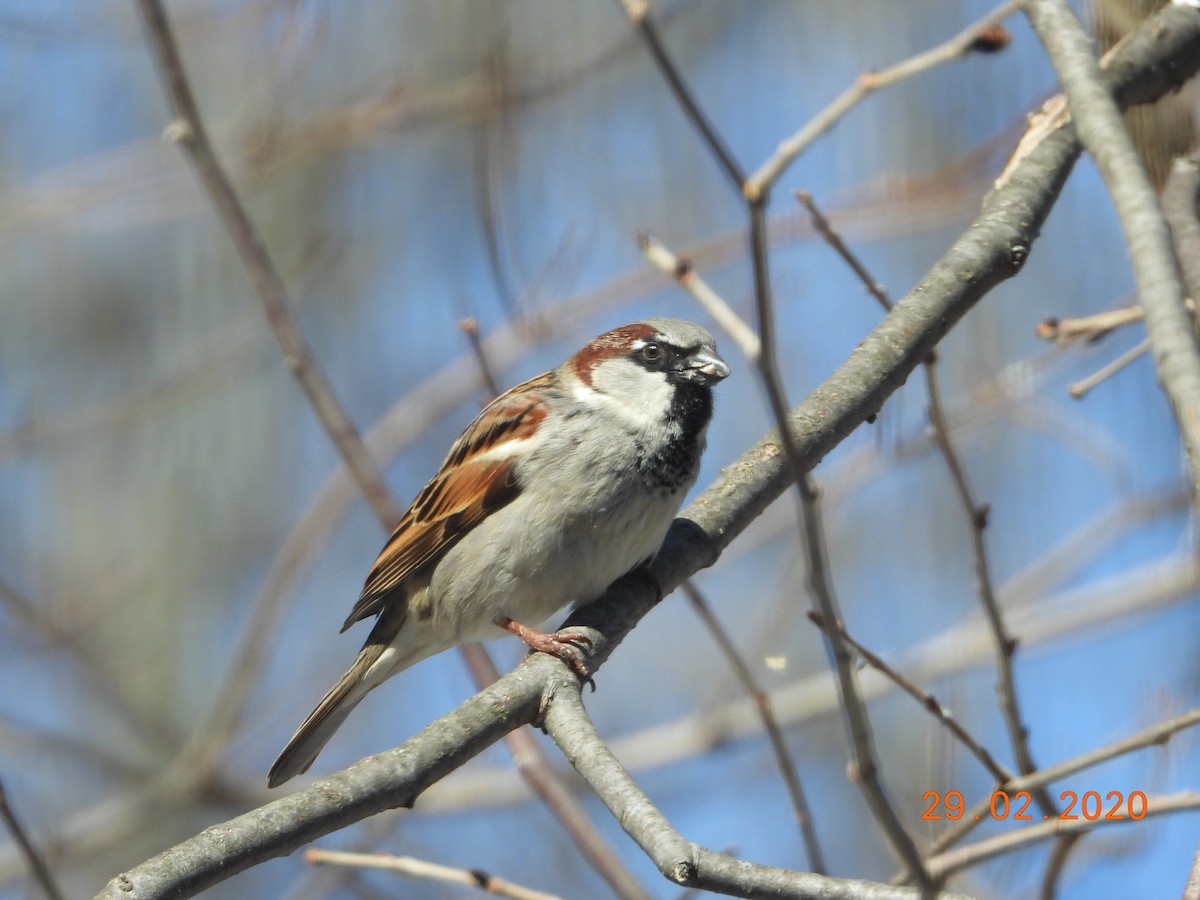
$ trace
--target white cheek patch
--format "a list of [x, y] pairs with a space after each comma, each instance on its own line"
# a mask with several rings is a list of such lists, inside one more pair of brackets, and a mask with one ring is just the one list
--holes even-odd
[[663, 373], [648, 372], [635, 364], [624, 361], [623, 365], [611, 364], [598, 368], [594, 375], [591, 388], [580, 384], [575, 393], [578, 399], [612, 412], [621, 419], [639, 429], [659, 427], [667, 416], [674, 394], [674, 388]]

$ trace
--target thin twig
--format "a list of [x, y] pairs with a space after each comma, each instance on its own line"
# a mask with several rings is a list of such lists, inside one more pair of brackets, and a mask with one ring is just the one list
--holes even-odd
[[805, 846], [810, 870], [822, 875], [827, 871], [817, 838], [810, 807], [796, 768], [773, 710], [769, 694], [759, 686], [752, 673], [728, 634], [716, 617], [703, 595], [692, 581], [688, 580], [682, 586], [693, 608], [707, 628], [757, 709], [791, 800], [793, 811]]
[[[814, 608], [830, 622], [843, 623], [832, 580], [820, 506], [818, 484], [801, 463], [799, 454], [787, 422], [787, 400], [779, 372], [774, 335], [775, 323], [769, 276], [765, 216], [768, 193], [746, 193], [750, 219], [750, 246], [758, 330], [762, 347], [757, 365], [776, 423], [781, 445], [797, 490], [802, 549], [807, 562], [807, 586]], [[892, 803], [882, 781], [867, 708], [859, 683], [856, 665], [838, 629], [825, 634], [847, 727], [852, 758], [850, 777], [857, 784], [876, 821], [922, 891], [932, 892], [934, 885], [925, 868], [921, 854]]]
[[[1015, 778], [1004, 788], [1010, 795], [1046, 786], [1074, 774], [1100, 765], [1112, 759], [1152, 746], [1165, 746], [1176, 733], [1200, 724], [1200, 707], [1186, 713], [1153, 725], [1128, 737], [1042, 769], [1030, 775]], [[959, 841], [985, 820], [990, 810], [990, 800], [985, 798], [964, 814], [958, 823], [941, 834], [929, 848], [930, 854], [940, 854]], [[904, 880], [904, 876], [898, 876], [898, 880]]]
[[487, 264], [495, 291], [508, 317], [513, 318], [518, 315], [518, 292], [509, 278], [502, 248], [503, 227], [497, 201], [496, 170], [494, 155], [498, 146], [497, 132], [502, 132], [506, 110], [511, 104], [511, 71], [504, 44], [498, 42], [487, 55], [482, 80], [482, 96], [479, 102], [478, 139], [474, 155], [474, 184]]
[[[1137, 825], [1145, 819], [1106, 819], [1102, 815], [1092, 820], [1081, 816], [1075, 819], [1060, 819], [1056, 817], [1013, 831], [1004, 832], [970, 845], [931, 858], [928, 862], [931, 871], [939, 878], [945, 878], [959, 871], [1000, 855], [1020, 850], [1034, 843], [1056, 837], [1076, 839], [1095, 828], [1122, 825]], [[1200, 809], [1200, 791], [1185, 790], [1169, 795], [1149, 795], [1146, 802], [1146, 818], [1180, 812], [1187, 812]]]
[[56, 882], [44, 857], [30, 838], [13, 809], [9, 803], [2, 779], [0, 779], [0, 817], [20, 850], [35, 881], [50, 900], [63, 900], [64, 896], [59, 889]]
[[[922, 690], [919, 686], [858, 641], [841, 624], [840, 629], [843, 638], [867, 664], [873, 667], [914, 699], [937, 719], [968, 751], [972, 753], [996, 780], [1001, 787], [1012, 779], [1012, 774], [995, 759], [979, 741], [974, 738], [948, 709], [931, 693]], [[809, 617], [819, 629], [826, 631], [831, 627], [817, 612], [810, 612]]]
[[1088, 393], [1104, 381], [1116, 374], [1140, 358], [1151, 349], [1149, 338], [1143, 340], [1103, 366], [1091, 375], [1070, 384], [1067, 389], [1068, 395], [1074, 399], [1081, 399]]
[[758, 336], [728, 304], [696, 271], [691, 261], [684, 257], [677, 256], [651, 235], [638, 231], [635, 238], [646, 259], [663, 273], [677, 281], [700, 305], [735, 343], [744, 357], [755, 364], [759, 360], [761, 346]]
[[817, 206], [810, 192], [802, 190], [796, 190], [795, 197], [808, 211], [817, 232], [842, 258], [863, 283], [869, 294], [875, 298], [886, 312], [892, 309], [893, 303], [883, 285], [875, 280], [866, 267], [846, 243], [827, 218]]
[[717, 132], [692, 96], [671, 57], [667, 52], [650, 15], [650, 0], [619, 0], [630, 23], [638, 32], [685, 115], [698, 131], [731, 182], [739, 189], [745, 180], [745, 174]]
[[[1021, 775], [1027, 775], [1037, 770], [1029, 743], [1029, 732], [1023, 721], [1017, 692], [1013, 662], [1018, 643], [1008, 630], [996, 595], [985, 537], [990, 507], [986, 504], [975, 504], [965, 470], [953, 444], [945, 417], [936, 371], [936, 358], [932, 353], [923, 366], [929, 403], [928, 410], [935, 440], [950, 472], [958, 497], [968, 517], [976, 578], [976, 589], [993, 637], [997, 678], [997, 699], [1008, 734], [1011, 749]], [[1052, 858], [1060, 863], [1048, 865], [1043, 878], [1042, 898], [1052, 897], [1054, 880], [1077, 835], [1063, 834]], [[1046, 788], [1035, 788], [1031, 794], [1045, 817], [1056, 818], [1059, 809]]]
[[[221, 219], [230, 234], [264, 306], [286, 360], [355, 481], [367, 499], [383, 529], [388, 532], [402, 513], [365, 447], [358, 431], [336, 398], [329, 383], [310, 350], [291, 309], [285, 286], [211, 145], [185, 73], [167, 17], [159, 0], [138, 0], [143, 21], [177, 119], [167, 130], [186, 150]], [[562, 784], [554, 791], [545, 786], [557, 777], [548, 765], [531, 774], [531, 784], [572, 835], [586, 835], [588, 842], [579, 846], [588, 860], [602, 864], [598, 869], [621, 896], [640, 897], [646, 896], [586, 819]], [[224, 745], [209, 732], [201, 730], [179, 757], [188, 763], [197, 754], [212, 764], [216, 747]], [[223, 732], [234, 726], [233, 718], [226, 716]], [[175, 769], [190, 767], [178, 759]], [[523, 771], [527, 775], [535, 770], [527, 766]], [[477, 339], [472, 345], [481, 354]], [[487, 654], [481, 647], [475, 655]]]
[[[968, 515], [979, 598], [992, 631], [996, 647], [997, 687], [1001, 712], [1007, 727], [1014, 756], [1021, 774], [1029, 774], [1036, 770], [1028, 742], [1028, 731], [1022, 720], [1016, 689], [1012, 662], [1018, 643], [1007, 630], [995, 591], [984, 535], [990, 509], [987, 505], [975, 504], [964, 468], [950, 438], [932, 358], [925, 363], [926, 381], [929, 397], [929, 414], [934, 430], [934, 437], [951, 474], [957, 494]], [[1048, 794], [1036, 797], [1046, 815], [1056, 814], [1057, 810]]]
[[842, 636], [843, 624], [830, 579], [824, 529], [820, 509], [818, 489], [814, 480], [806, 476], [797, 484], [800, 492], [804, 551], [806, 555], [808, 588], [815, 608], [826, 621], [836, 623], [837, 628], [825, 633], [849, 735], [852, 761], [848, 768], [850, 779], [857, 784], [874, 817], [905, 864], [911, 877], [924, 892], [932, 892], [935, 882], [930, 876], [920, 852], [892, 804], [881, 781], [869, 716], [859, 683], [855, 660]]
[[191, 162], [218, 215], [233, 242], [262, 305], [287, 364], [305, 392], [308, 400], [376, 515], [390, 527], [400, 518], [401, 510], [394, 503], [380, 471], [364, 447], [356, 429], [315, 359], [293, 311], [293, 305], [282, 279], [221, 164], [205, 128], [184, 70], [173, 33], [160, 0], [137, 0], [146, 34], [167, 91], [174, 117], [163, 135], [181, 146]]
[[855, 106], [872, 93], [920, 73], [960, 58], [973, 51], [1001, 49], [1008, 42], [1008, 35], [999, 23], [1015, 12], [1019, 4], [1015, 2], [1005, 2], [981, 19], [944, 43], [880, 72], [867, 72], [859, 76], [853, 84], [798, 131], [781, 143], [776, 150], [745, 183], [744, 190], [749, 199], [766, 194], [796, 157], [833, 126]]
[[458, 323], [460, 328], [467, 337], [471, 349], [479, 365], [481, 375], [486, 385], [491, 398], [496, 397], [502, 392], [481, 342], [478, 322], [473, 318], [464, 318]]
[[1140, 306], [1131, 305], [1086, 316], [1062, 319], [1054, 318], [1044, 320], [1037, 325], [1036, 332], [1038, 338], [1048, 341], [1052, 340], [1061, 347], [1077, 340], [1096, 341], [1122, 326], [1143, 320], [1144, 316]]
[[406, 856], [338, 851], [312, 848], [304, 852], [305, 862], [316, 865], [333, 865], [360, 868], [375, 868], [418, 879], [448, 882], [474, 888], [482, 892], [516, 900], [559, 900], [558, 896], [526, 888], [478, 869], [464, 869], [442, 865]]
[[[698, 105], [658, 35], [646, 0], [622, 0], [626, 13], [645, 40], [653, 58], [676, 99], [734, 187], [745, 200], [749, 221], [749, 239], [759, 352], [754, 359], [776, 426], [777, 439], [798, 494], [800, 535], [809, 564], [809, 586], [814, 605], [829, 619], [840, 621], [827, 568], [827, 557], [817, 504], [817, 489], [802, 461], [793, 433], [787, 424], [789, 407], [778, 366], [769, 272], [766, 212], [770, 194], [766, 186], [751, 187], [742, 169]], [[880, 780], [867, 714], [850, 656], [835, 632], [828, 636], [848, 725], [853, 757], [852, 772], [870, 808], [893, 847], [909, 867], [922, 889], [932, 889], [915, 843], [905, 829]]]
[[1196, 513], [1200, 517], [1200, 351], [1185, 304], [1185, 294], [1169, 230], [1156, 193], [1092, 49], [1092, 42], [1065, 0], [1024, 0], [1022, 7], [1054, 67], [1070, 108], [1071, 118], [1081, 143], [1092, 155], [1113, 200], [1124, 235], [1160, 383], [1171, 404], [1187, 454]]
[[1058, 883], [1069, 859], [1071, 854], [1081, 842], [1082, 833], [1069, 835], [1061, 835], [1051, 849], [1043, 872], [1038, 900], [1054, 900], [1058, 893]]
[[[932, 352], [922, 364], [929, 404], [928, 411], [935, 443], [947, 467], [968, 520], [975, 568], [977, 593], [991, 628], [996, 649], [997, 689], [1001, 713], [1009, 733], [1010, 744], [1020, 772], [1027, 775], [1036, 769], [1028, 741], [1028, 731], [1021, 718], [1012, 663], [1017, 644], [1007, 631], [996, 595], [984, 534], [987, 525], [988, 507], [975, 502], [968, 483], [965, 470], [952, 441], [941, 397], [936, 370], [936, 355]], [[892, 304], [885, 291], [824, 218], [809, 195], [797, 193], [798, 198], [812, 214], [818, 231], [824, 235], [885, 309], [890, 311]], [[1057, 808], [1048, 792], [1041, 788], [1033, 794], [1045, 816], [1057, 816]], [[1060, 841], [1054, 859], [1064, 861], [1074, 837]], [[1044, 885], [1051, 885], [1059, 866], [1048, 866]], [[997, 775], [999, 782], [1008, 781], [1007, 777]], [[841, 620], [831, 620], [841, 629]]]
[[[936, 375], [936, 358], [932, 353], [922, 365], [929, 399], [929, 414], [934, 440], [952, 478], [960, 501], [965, 508], [970, 523], [978, 592], [997, 644], [997, 664], [1001, 709], [1007, 724], [1015, 757], [1023, 775], [1036, 770], [1028, 746], [1027, 731], [1021, 721], [1016, 695], [1011, 660], [1017, 643], [1006, 630], [997, 600], [984, 538], [988, 515], [988, 506], [975, 504], [962, 463], [952, 442]], [[871, 293], [887, 311], [893, 305], [885, 291], [820, 213], [810, 195], [797, 191], [797, 198], [812, 214], [818, 230], [850, 266]], [[1047, 816], [1057, 811], [1046, 794], [1038, 800]]]

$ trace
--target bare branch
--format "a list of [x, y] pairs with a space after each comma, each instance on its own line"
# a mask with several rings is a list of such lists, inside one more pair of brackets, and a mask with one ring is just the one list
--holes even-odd
[[[977, 591], [995, 640], [998, 689], [1001, 712], [1009, 732], [1011, 745], [1020, 771], [1026, 775], [1035, 769], [1028, 743], [1027, 730], [1021, 721], [1012, 666], [1016, 643], [1007, 633], [996, 596], [984, 536], [987, 520], [987, 508], [974, 502], [963, 467], [951, 438], [937, 379], [935, 353], [930, 353], [922, 366], [929, 402], [928, 410], [935, 443], [955, 485], [957, 495], [966, 512], [975, 562]], [[797, 198], [809, 210], [819, 231], [847, 263], [885, 310], [890, 310], [893, 304], [884, 290], [820, 213], [810, 195], [797, 191]], [[841, 632], [841, 639], [850, 640], [840, 619], [822, 616], [817, 620], [827, 635], [832, 629]], [[1041, 791], [1036, 794], [1039, 805], [1047, 816], [1055, 815], [1057, 811], [1048, 793]], [[967, 746], [996, 774], [991, 756], [968, 737]], [[965, 735], [960, 729], [951, 729], [961, 740]]]
[[1184, 303], [1184, 292], [1169, 232], [1157, 195], [1091, 49], [1091, 41], [1065, 0], [1024, 0], [1023, 8], [1054, 65], [1070, 107], [1072, 119], [1081, 141], [1095, 160], [1109, 190], [1122, 225], [1159, 378], [1173, 409], [1188, 457], [1197, 515], [1200, 515], [1200, 353]]
[[1007, 42], [1009, 36], [999, 23], [1016, 11], [1018, 2], [1005, 2], [977, 22], [944, 43], [880, 72], [863, 73], [853, 84], [797, 132], [780, 143], [774, 154], [755, 171], [745, 183], [744, 192], [749, 199], [765, 195], [795, 158], [865, 98], [876, 91], [933, 68], [958, 59], [972, 51], [1001, 49]]
[[472, 318], [466, 318], [459, 321], [459, 326], [468, 339], [471, 351], [479, 365], [481, 375], [491, 397], [496, 397], [501, 393], [501, 389], [496, 378], [488, 357], [480, 339], [478, 322]]
[[[1008, 783], [1013, 777], [1009, 771], [997, 762], [982, 744], [972, 736], [950, 711], [932, 694], [924, 691], [908, 678], [850, 635], [843, 625], [839, 625], [843, 638], [866, 663], [880, 672], [898, 687], [913, 698], [942, 724], [993, 776], [1000, 785]], [[809, 617], [817, 627], [827, 631], [831, 626], [818, 613], [810, 612]]]
[[414, 878], [454, 883], [513, 900], [560, 900], [554, 895], [529, 889], [477, 869], [462, 869], [433, 863], [411, 857], [380, 854], [347, 852], [312, 848], [304, 853], [305, 861], [315, 865], [331, 865], [361, 868], [374, 868]]
[[1198, 850], [1194, 857], [1192, 866], [1189, 872], [1183, 895], [1182, 900], [1200, 900], [1200, 850]]
[[1096, 341], [1122, 326], [1144, 320], [1143, 312], [1139, 306], [1133, 305], [1077, 318], [1057, 319], [1047, 319], [1037, 324], [1036, 333], [1040, 339], [1053, 341], [1061, 347], [1077, 340]]
[[761, 346], [759, 337], [729, 305], [696, 271], [690, 260], [676, 255], [651, 235], [640, 232], [636, 238], [639, 246], [648, 261], [662, 272], [676, 281], [693, 296], [700, 305], [735, 343], [742, 354], [746, 359], [756, 364], [760, 356]]
[[1068, 395], [1074, 399], [1081, 399], [1089, 392], [1103, 382], [1130, 365], [1151, 349], [1149, 339], [1144, 339], [1087, 377], [1074, 382], [1068, 386]]
[[[1200, 707], [1174, 718], [1158, 723], [1128, 737], [1040, 770], [1030, 775], [1016, 778], [1004, 787], [1011, 794], [1041, 788], [1078, 772], [1095, 767], [1111, 759], [1152, 746], [1164, 745], [1177, 733], [1200, 724]], [[985, 799], [964, 814], [958, 824], [939, 836], [930, 849], [934, 853], [940, 853], [956, 843], [983, 821], [990, 811], [989, 800]]]
[[[199, 891], [265, 858], [286, 853], [312, 839], [379, 810], [410, 802], [420, 791], [510, 729], [534, 718], [542, 701], [562, 679], [575, 680], [555, 659], [535, 657], [400, 748], [368, 759], [338, 775], [208, 831], [116, 878], [104, 895], [129, 900], [173, 890]], [[1003, 189], [990, 193], [973, 225], [837, 370], [794, 410], [788, 421], [804, 464], [811, 467], [881, 406], [947, 332], [987, 291], [1019, 270], [1079, 149], [1069, 126], [1044, 138], [1015, 166]], [[596, 628], [593, 663], [602, 662], [628, 631], [659, 600], [658, 587], [668, 591], [714, 558], [794, 480], [775, 436], [771, 435], [751, 448], [682, 513], [652, 567], [655, 584], [624, 580], [600, 601], [571, 615], [570, 626]], [[1155, 15], [1122, 46], [1106, 76], [1123, 103], [1148, 99], [1191, 76], [1200, 65], [1200, 20], [1191, 12], [1171, 5]]]
[[650, 0], [619, 0], [630, 23], [638, 32], [685, 115], [700, 134], [705, 143], [734, 187], [740, 191], [745, 180], [745, 174], [726, 146], [723, 140], [696, 102], [663, 43], [650, 13]]
[[139, 11], [176, 119], [169, 124], [164, 136], [183, 147], [240, 256], [272, 327], [286, 362], [301, 385], [312, 406], [378, 518], [390, 525], [399, 519], [401, 511], [394, 503], [379, 470], [365, 449], [355, 427], [317, 363], [292, 311], [293, 306], [284, 284], [261, 239], [230, 182], [209, 139], [185, 73], [176, 43], [160, 0], [138, 0]]
[[773, 710], [769, 694], [760, 687], [729, 635], [717, 619], [703, 595], [692, 581], [688, 580], [682, 586], [693, 608], [707, 628], [757, 709], [790, 798], [797, 823], [804, 843], [810, 869], [816, 874], [823, 874], [827, 871], [814, 826], [812, 814], [795, 765]]
[[863, 283], [868, 292], [877, 300], [886, 312], [892, 308], [893, 304], [884, 286], [875, 280], [866, 267], [853, 252], [817, 206], [810, 192], [799, 190], [794, 193], [796, 198], [807, 210], [817, 231], [842, 258]]
[[[1014, 756], [1021, 774], [1029, 774], [1036, 770], [1028, 740], [1028, 730], [1022, 720], [1016, 689], [1012, 660], [1018, 643], [1007, 630], [995, 592], [984, 534], [987, 525], [988, 507], [975, 504], [963, 467], [951, 440], [945, 418], [933, 361], [925, 364], [926, 383], [929, 394], [929, 416], [934, 425], [934, 436], [952, 477], [958, 497], [968, 516], [976, 576], [976, 588], [995, 641], [998, 699]], [[1042, 791], [1034, 794], [1045, 815], [1057, 815], [1057, 808], [1047, 793]]]
[[814, 608], [824, 620], [834, 624], [833, 628], [825, 632], [849, 736], [852, 761], [848, 769], [851, 780], [857, 784], [872, 814], [907, 867], [909, 874], [925, 892], [931, 892], [934, 885], [915, 842], [904, 826], [882, 782], [867, 707], [859, 682], [855, 659], [843, 637], [843, 621], [832, 587], [817, 487], [814, 480], [807, 476], [800, 481], [802, 523], [807, 566], [807, 577]]
[[846, 880], [749, 863], [696, 845], [678, 833], [625, 771], [595, 729], [583, 705], [579, 691], [563, 687], [546, 714], [545, 727], [558, 747], [613, 813], [622, 826], [654, 862], [666, 878], [676, 884], [743, 897], [765, 897], [831, 900], [835, 898], [899, 898], [930, 897], [929, 893], [859, 881]]
[[9, 802], [3, 783], [0, 779], [0, 818], [22, 852], [34, 880], [50, 900], [64, 900], [64, 896], [59, 889], [43, 855], [30, 838]]
[[1162, 197], [1163, 210], [1169, 224], [1177, 256], [1189, 297], [1193, 304], [1200, 301], [1200, 220], [1196, 214], [1200, 201], [1200, 153], [1174, 160]]
[[[928, 863], [932, 872], [943, 878], [963, 869], [1000, 855], [1022, 849], [1034, 843], [1052, 838], [1069, 836], [1075, 839], [1094, 829], [1125, 825], [1137, 825], [1142, 819], [1109, 820], [1101, 816], [1091, 820], [1081, 816], [1075, 819], [1055, 818], [1013, 831], [1003, 833], [968, 846], [931, 858]], [[1150, 795], [1146, 802], [1146, 818], [1200, 809], [1200, 791], [1182, 791], [1169, 795]]]

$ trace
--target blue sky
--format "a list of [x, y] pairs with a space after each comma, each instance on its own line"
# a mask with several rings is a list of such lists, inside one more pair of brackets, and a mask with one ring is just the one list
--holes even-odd
[[[287, 538], [335, 469], [337, 457], [281, 361], [243, 272], [176, 149], [158, 140], [168, 113], [130, 4], [9, 4], [0, 16], [0, 173], [0, 578], [39, 613], [0, 604], [0, 772], [13, 804], [47, 842], [158, 773], [211, 709], [253, 604]], [[415, 495], [485, 394], [457, 321], [477, 318], [504, 386], [553, 366], [594, 333], [649, 314], [707, 318], [642, 260], [632, 236], [640, 228], [683, 253], [744, 317], [752, 314], [743, 207], [680, 113], [613, 3], [316, 3], [169, 3], [187, 65], [217, 143], [293, 295], [317, 357], [359, 427], [379, 426], [388, 483], [403, 502]], [[1185, 489], [1176, 429], [1146, 357], [1076, 402], [1065, 389], [1141, 339], [1136, 325], [1091, 347], [1054, 350], [1034, 336], [1040, 319], [1083, 315], [1131, 303], [1132, 282], [1117, 222], [1093, 166], [1078, 164], [1020, 277], [995, 289], [940, 347], [940, 381], [976, 498], [991, 505], [988, 551], [1023, 640], [1015, 675], [1036, 761], [1047, 766], [1197, 706], [1195, 591], [1152, 593], [1148, 567], [1183, 563], [1196, 537], [1181, 504], [1144, 505]], [[774, 194], [771, 262], [783, 375], [793, 403], [822, 380], [880, 319], [879, 310], [829, 248], [809, 235], [791, 191], [810, 190], [894, 297], [905, 293], [963, 229], [1019, 135], [1024, 116], [1056, 89], [1052, 71], [1019, 17], [1008, 50], [940, 67], [866, 100], [789, 168]], [[988, 647], [971, 643], [962, 624], [978, 617], [966, 520], [927, 438], [925, 390], [915, 378], [821, 466], [834, 579], [851, 633], [896, 664], [909, 665], [999, 759], [1011, 765]], [[803, 868], [803, 850], [762, 731], [737, 732], [712, 749], [687, 744], [681, 722], [716, 730], [740, 690], [682, 596], [672, 596], [648, 617], [603, 670], [587, 707], [650, 795], [688, 838], [759, 862]], [[983, 3], [665, 4], [664, 39], [734, 154], [750, 170], [859, 75], [926, 49], [987, 12]], [[119, 869], [265, 800], [263, 773], [298, 721], [354, 655], [365, 632], [336, 633], [383, 538], [363, 502], [316, 516], [322, 528], [266, 640], [246, 709], [203, 801], [165, 804], [112, 844], [70, 857], [61, 870], [70, 895], [87, 895]], [[896, 866], [848, 780], [841, 722], [816, 691], [826, 656], [809, 622], [790, 500], [775, 505], [699, 583], [767, 689], [775, 691], [833, 873], [886, 880]], [[417, 808], [322, 840], [324, 846], [363, 846], [486, 871], [568, 897], [607, 896], [546, 812], [529, 799], [474, 806], [470, 784], [518, 794], [507, 753], [497, 747]], [[1060, 897], [1178, 895], [1197, 844], [1193, 812], [1100, 831], [1077, 848], [1060, 883]], [[987, 774], [911, 701], [886, 692], [871, 707], [888, 790], [919, 841], [937, 834], [920, 816], [925, 791], [960, 790], [972, 803], [991, 790]], [[408, 670], [365, 702], [318, 761], [316, 776], [401, 742], [470, 694], [470, 682], [453, 652]], [[1188, 733], [1054, 785], [1055, 789], [1166, 793], [1195, 786], [1196, 744]], [[717, 335], [736, 373], [720, 390], [701, 487], [767, 429], [769, 416], [750, 367]], [[213, 891], [211, 896], [358, 896], [352, 881], [331, 887], [297, 857], [274, 861]], [[1024, 897], [1037, 889], [1046, 845], [978, 868], [954, 886], [982, 897]], [[595, 799], [584, 797], [593, 820], [655, 897], [671, 892]], [[549, 313], [545, 338], [519, 342], [502, 329], [514, 313]], [[0, 848], [0, 896], [20, 896], [19, 869]], [[1072, 548], [1063, 542], [1107, 515], [1123, 524]], [[381, 891], [419, 889], [374, 873], [363, 880]], [[513, 641], [493, 645], [502, 667], [518, 661]], [[421, 896], [462, 896], [457, 890], [420, 885]]]

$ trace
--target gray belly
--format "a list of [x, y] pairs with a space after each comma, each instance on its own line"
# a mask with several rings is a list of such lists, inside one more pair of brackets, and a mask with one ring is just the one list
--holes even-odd
[[[657, 552], [685, 493], [663, 491], [650, 503], [627, 503], [615, 498], [592, 515], [568, 517], [533, 508], [524, 495], [490, 516], [487, 525], [469, 532], [435, 567], [431, 584], [433, 625], [461, 640], [489, 639], [504, 633], [490, 623], [500, 615], [534, 627], [566, 605], [587, 603], [599, 597], [611, 583]], [[553, 523], [553, 527], [530, 527], [530, 520]]]

